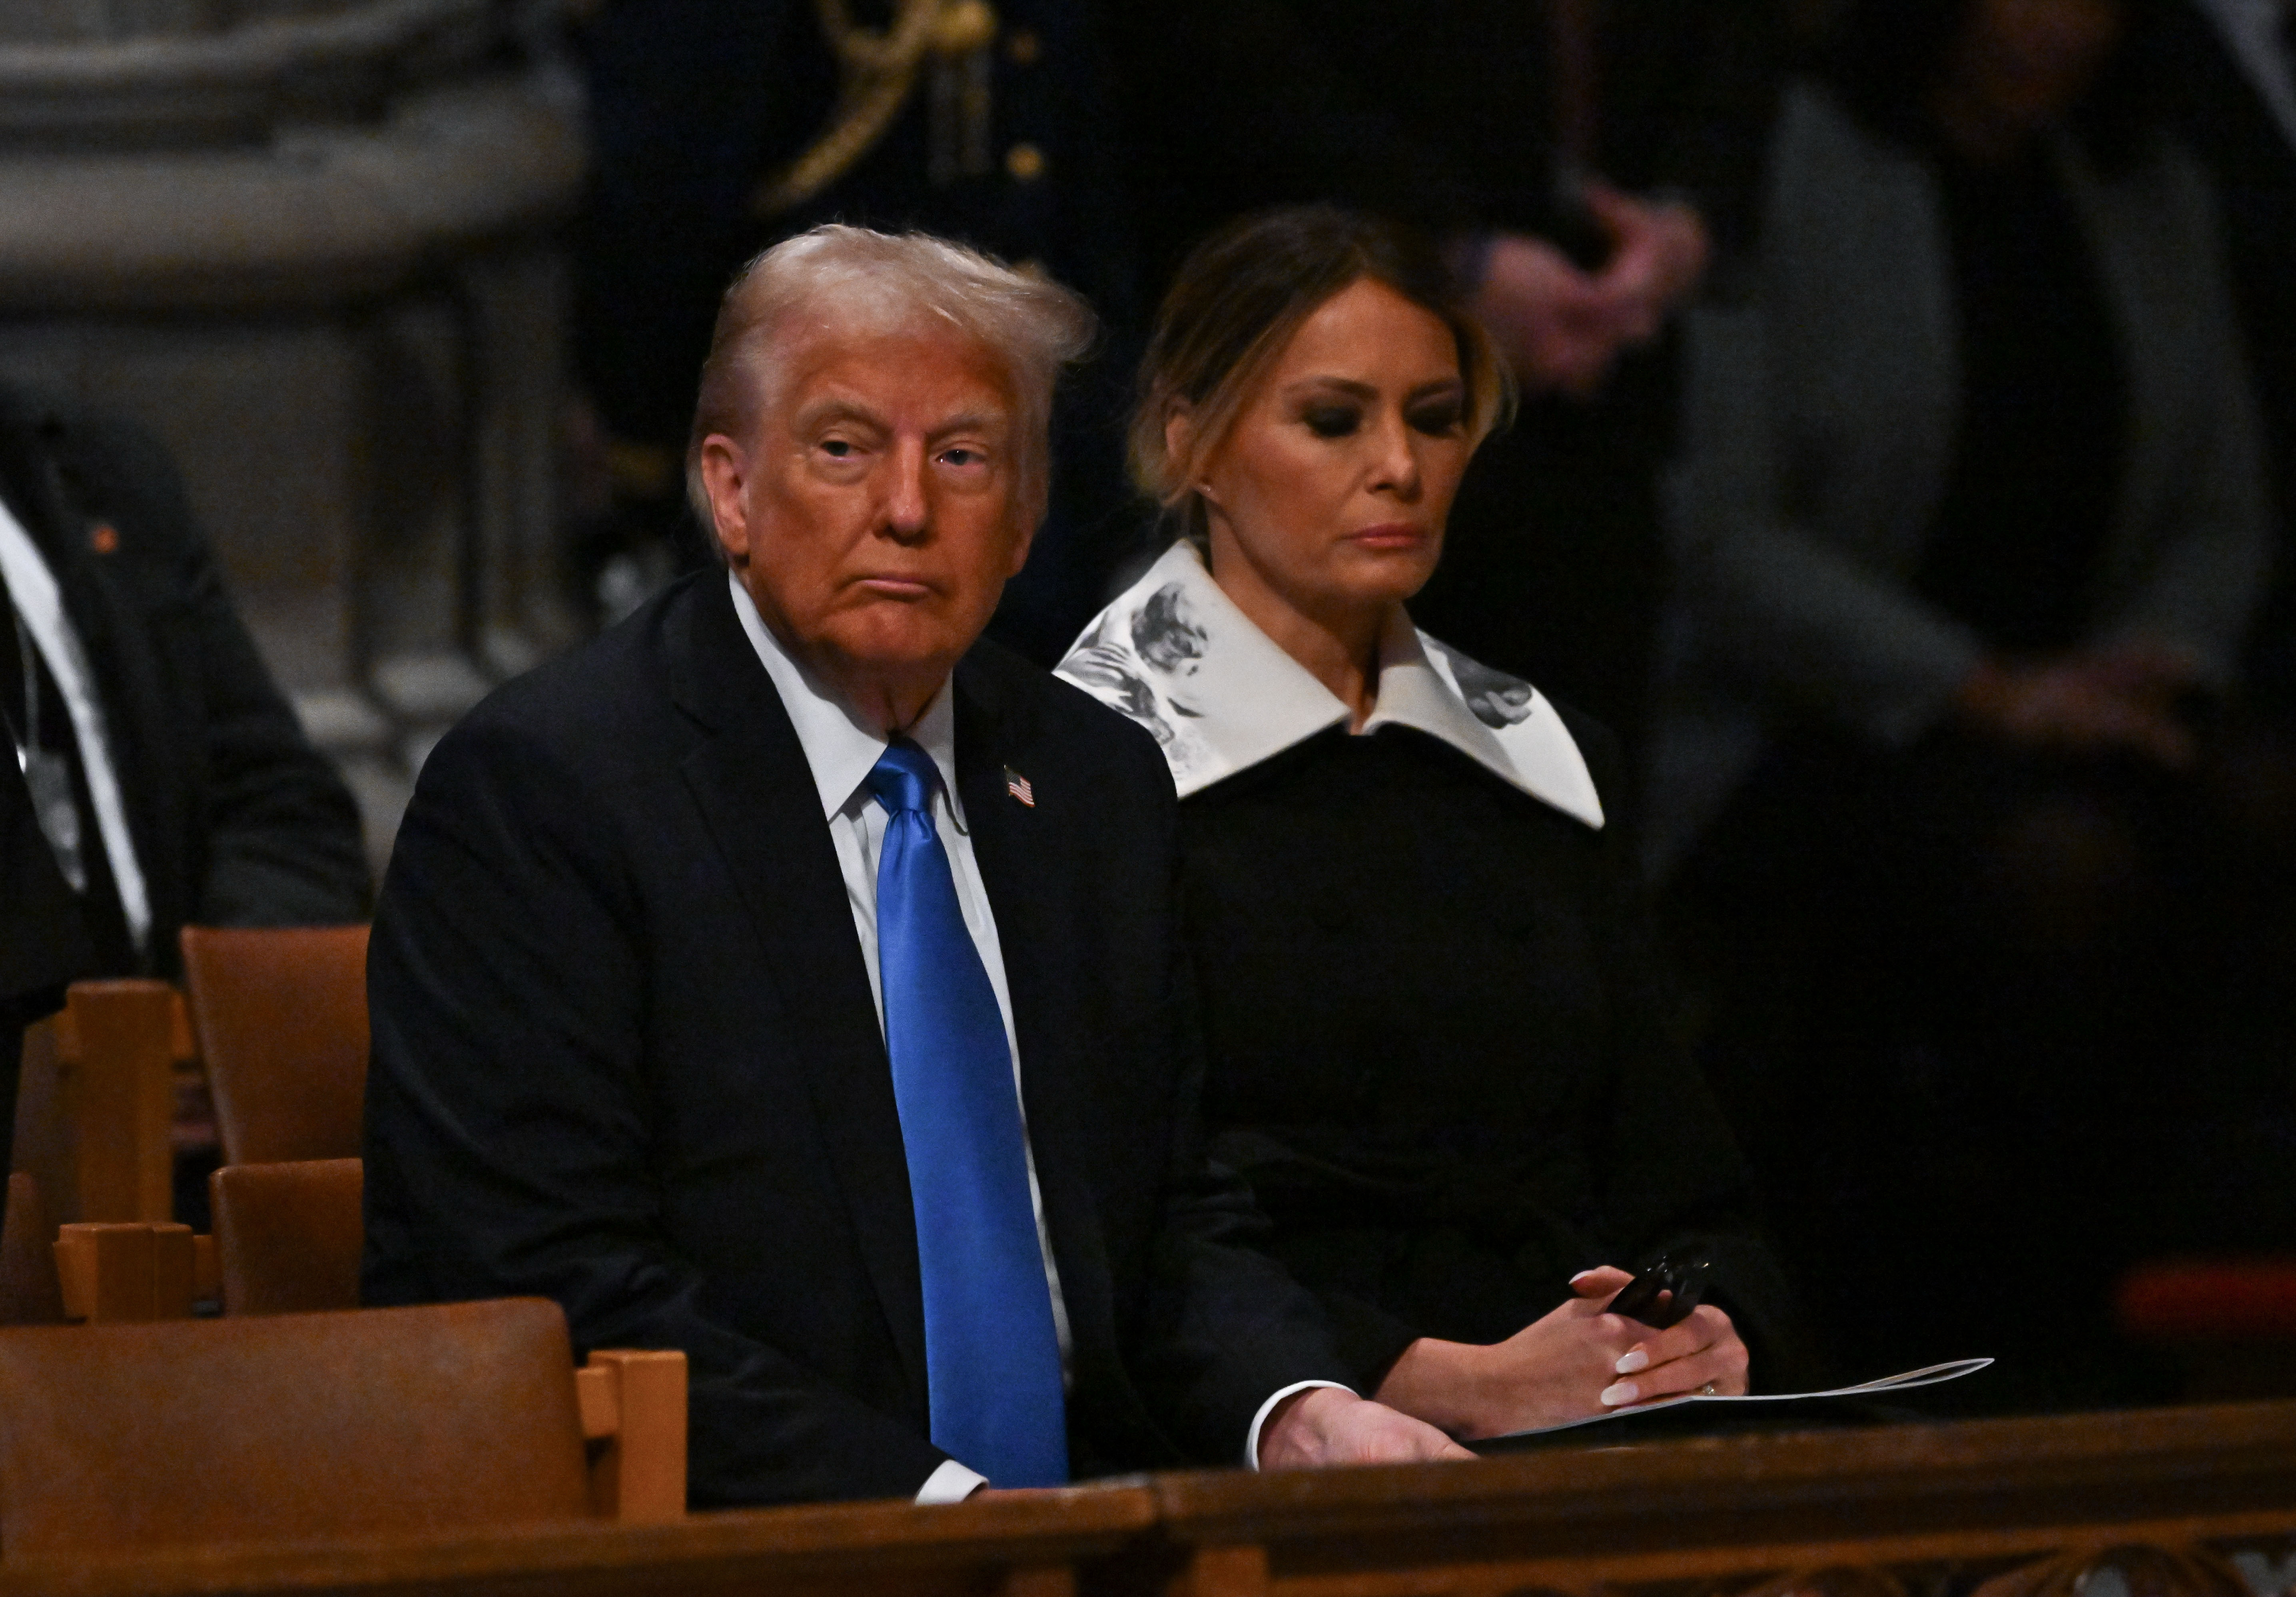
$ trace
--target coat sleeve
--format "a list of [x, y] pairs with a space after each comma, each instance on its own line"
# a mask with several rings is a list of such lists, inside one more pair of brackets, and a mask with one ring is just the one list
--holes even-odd
[[677, 1062], [647, 1057], [649, 983], [644, 905], [610, 810], [532, 729], [483, 707], [434, 750], [401, 830], [373, 929], [369, 975], [373, 1049], [368, 1078], [365, 1300], [377, 1305], [527, 1294], [551, 1297], [565, 1308], [576, 1346], [682, 1348], [690, 1361], [690, 1492], [697, 1506], [913, 1495], [946, 1457], [906, 1423], [863, 1404], [779, 1349], [737, 1331], [712, 1308], [708, 1279], [670, 1243], [663, 1218], [649, 1081]]
[[1700, 312], [1690, 319], [1685, 449], [1669, 490], [1681, 601], [1692, 624], [1699, 667], [1886, 743], [1908, 743], [1931, 728], [1984, 654], [1975, 635], [1913, 594], [1892, 575], [1863, 563], [1792, 518], [1783, 484], [1784, 417], [1765, 314], [1758, 305]]
[[2254, 394], [2226, 283], [2216, 208], [2204, 175], [2179, 152], [2164, 157], [2175, 214], [2192, 267], [2179, 286], [2191, 299], [2192, 333], [2188, 370], [2180, 374], [2192, 402], [2185, 413], [2158, 523], [2145, 530], [2152, 558], [2127, 606], [2104, 624], [2107, 641], [2167, 643], [2191, 651], [2205, 674], [2218, 685], [2230, 684], [2249, 624], [2263, 594], [2273, 540], [2273, 516]]
[[[1708, 1298], [1729, 1313], [1751, 1355], [1750, 1374], [1755, 1391], [1804, 1388], [1822, 1367], [1796, 1296], [1756, 1213], [1751, 1179], [1734, 1137], [1687, 1045], [1688, 1030], [1657, 938], [1628, 828], [1614, 825], [1604, 830], [1600, 897], [1591, 919], [1600, 932], [1599, 954], [1612, 979], [1614, 1024], [1606, 1073], [1609, 1085], [1594, 1167], [1601, 1173], [1603, 1212], [1634, 1256], [1609, 1261], [1625, 1268], [1641, 1268], [1662, 1253], [1683, 1250], [1704, 1255], [1713, 1266]], [[1573, 717], [1571, 727], [1605, 791], [1617, 791], [1618, 754], [1607, 734]]]
[[1270, 1396], [1300, 1381], [1322, 1380], [1359, 1390], [1352, 1368], [1334, 1347], [1332, 1326], [1317, 1299], [1262, 1251], [1270, 1226], [1243, 1179], [1209, 1157], [1201, 1107], [1206, 1057], [1190, 966], [1180, 937], [1177, 806], [1165, 762], [1144, 731], [1128, 725], [1122, 730], [1141, 764], [1140, 783], [1159, 798], [1152, 823], [1169, 885], [1162, 958], [1168, 997], [1160, 1051], [1176, 1073], [1160, 1224], [1152, 1250], [1149, 1307], [1128, 1359], [1151, 1411], [1169, 1426], [1185, 1451], [1201, 1463], [1240, 1462], [1253, 1419]]
[[184, 902], [193, 919], [209, 925], [257, 926], [340, 923], [365, 918], [369, 880], [357, 810], [347, 788], [306, 736], [229, 598], [218, 562], [188, 502], [174, 462], [156, 438], [126, 420], [100, 415], [75, 417], [64, 434], [64, 455], [93, 514], [116, 521], [132, 536], [164, 538], [166, 602], [150, 615], [169, 692], [196, 696], [189, 718], [200, 728], [193, 861], [197, 874]]

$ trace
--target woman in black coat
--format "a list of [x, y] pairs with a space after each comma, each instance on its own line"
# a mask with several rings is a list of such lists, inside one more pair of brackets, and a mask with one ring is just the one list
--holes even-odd
[[[1246, 1172], [1275, 1225], [1268, 1248], [1326, 1300], [1365, 1390], [1469, 1438], [1562, 1422], [1679, 1392], [1746, 1390], [1748, 1346], [1782, 1322], [1784, 1287], [1748, 1216], [1733, 1140], [1670, 1035], [1628, 853], [1604, 801], [1620, 784], [1610, 739], [1596, 726], [1415, 631], [1403, 606], [1435, 569], [1452, 495], [1478, 443], [1505, 415], [1510, 396], [1485, 333], [1452, 300], [1439, 264], [1381, 225], [1320, 207], [1244, 222], [1199, 249], [1163, 307], [1133, 432], [1135, 471], [1184, 535], [1082, 637], [1060, 670], [1156, 734], [1179, 787], [1191, 936], [1210, 1055], [1206, 1105], [1220, 1157]], [[1713, 1264], [1710, 1304], [1663, 1333], [1603, 1311], [1634, 1267], [1685, 1249]]]

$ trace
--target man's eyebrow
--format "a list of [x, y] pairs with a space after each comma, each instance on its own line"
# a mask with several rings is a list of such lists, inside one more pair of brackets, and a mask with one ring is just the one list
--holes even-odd
[[1000, 431], [1011, 426], [1010, 414], [998, 410], [984, 410], [964, 413], [946, 420], [933, 429], [928, 437], [937, 439], [967, 431], [991, 432]]
[[857, 422], [882, 431], [888, 427], [885, 420], [860, 400], [841, 397], [829, 397], [800, 408], [791, 422], [799, 431], [809, 431], [826, 423], [845, 421]]

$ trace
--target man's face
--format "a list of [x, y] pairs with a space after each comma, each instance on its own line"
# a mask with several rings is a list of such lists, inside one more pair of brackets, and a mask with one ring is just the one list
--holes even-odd
[[791, 651], [848, 685], [885, 684], [903, 692], [935, 687], [987, 625], [1005, 581], [1022, 566], [1031, 533], [1018, 490], [1019, 420], [1005, 364], [978, 341], [952, 329], [851, 333], [826, 329], [781, 348], [778, 389], [742, 439], [715, 434], [703, 444], [703, 465], [720, 542], [767, 622]]

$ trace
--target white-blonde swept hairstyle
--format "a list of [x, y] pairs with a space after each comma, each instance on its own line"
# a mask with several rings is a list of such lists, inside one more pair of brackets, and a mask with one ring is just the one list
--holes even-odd
[[922, 233], [890, 233], [832, 223], [787, 239], [758, 255], [737, 274], [721, 301], [701, 378], [685, 461], [688, 496], [705, 530], [715, 523], [701, 467], [702, 443], [714, 433], [742, 439], [775, 397], [778, 351], [819, 332], [868, 334], [952, 326], [1002, 360], [1009, 375], [1017, 414], [1016, 495], [1031, 528], [1042, 518], [1049, 488], [1051, 397], [1062, 368], [1085, 356], [1096, 336], [1097, 318], [1082, 297], [1046, 277], [1014, 268], [972, 249]]

